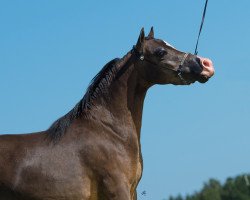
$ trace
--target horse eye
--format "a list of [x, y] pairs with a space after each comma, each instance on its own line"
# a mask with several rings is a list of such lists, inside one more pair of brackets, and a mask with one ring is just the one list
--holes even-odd
[[155, 55], [159, 57], [162, 57], [167, 53], [165, 49], [163, 48], [157, 48], [155, 51]]

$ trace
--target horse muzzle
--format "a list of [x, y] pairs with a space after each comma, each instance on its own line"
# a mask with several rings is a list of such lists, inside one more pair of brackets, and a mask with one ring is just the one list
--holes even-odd
[[202, 67], [203, 68], [201, 74], [200, 72], [200, 77], [201, 77], [198, 81], [202, 83], [204, 83], [208, 81], [208, 79], [209, 79], [214, 75], [215, 71], [213, 66], [213, 62], [210, 59], [201, 57], [198, 56], [199, 60], [200, 58], [200, 63]]

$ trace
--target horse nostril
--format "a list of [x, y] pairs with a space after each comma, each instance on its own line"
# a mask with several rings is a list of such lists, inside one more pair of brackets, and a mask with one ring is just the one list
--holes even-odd
[[213, 67], [213, 64], [211, 60], [209, 59], [204, 58], [202, 61], [203, 68], [204, 67], [209, 67], [207, 68]]
[[213, 76], [214, 74], [214, 69], [212, 61], [210, 59], [199, 57], [201, 65], [202, 65], [203, 69], [203, 70], [201, 74], [206, 76], [209, 77]]

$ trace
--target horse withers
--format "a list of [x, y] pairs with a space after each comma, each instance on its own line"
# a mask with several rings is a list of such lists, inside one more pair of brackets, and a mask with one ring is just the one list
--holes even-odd
[[188, 85], [196, 81], [204, 83], [214, 75], [213, 63], [208, 59], [179, 51], [162, 40], [154, 38], [154, 32], [152, 27], [149, 34], [145, 38], [144, 29], [141, 30], [137, 44], [121, 59], [115, 59], [106, 64], [93, 80], [84, 96], [74, 108], [65, 115], [56, 121], [45, 131], [30, 134], [0, 135], [0, 200], [133, 200], [137, 199], [136, 188], [142, 176], [142, 160], [140, 138], [143, 103], [147, 90], [155, 84]]

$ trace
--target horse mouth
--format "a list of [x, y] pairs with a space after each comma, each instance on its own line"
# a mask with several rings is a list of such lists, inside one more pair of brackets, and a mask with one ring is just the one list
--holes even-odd
[[199, 83], [203, 83], [202, 84], [207, 82], [211, 77], [206, 76], [202, 75], [195, 75], [197, 76], [186, 78], [185, 81], [186, 85], [189, 85], [195, 83], [197, 80]]
[[197, 81], [200, 83], [206, 83], [210, 78], [211, 77], [204, 76], [200, 76]]

